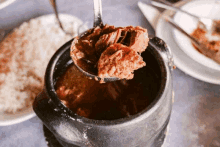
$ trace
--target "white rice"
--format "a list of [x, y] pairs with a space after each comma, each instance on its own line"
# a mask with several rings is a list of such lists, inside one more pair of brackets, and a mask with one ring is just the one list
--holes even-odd
[[61, 22], [64, 24], [65, 31], [66, 30], [74, 32], [74, 36], [67, 35], [61, 30], [56, 22], [55, 17], [50, 17], [50, 19], [39, 17], [40, 18], [33, 19], [28, 22], [24, 22], [21, 26], [13, 30], [0, 44], [0, 112], [15, 113], [15, 112], [26, 108], [31, 106], [33, 101], [36, 96], [42, 89], [44, 76], [46, 67], [51, 57], [57, 49], [72, 38], [72, 37], [78, 35], [76, 34], [79, 24], [80, 23], [65, 20]]

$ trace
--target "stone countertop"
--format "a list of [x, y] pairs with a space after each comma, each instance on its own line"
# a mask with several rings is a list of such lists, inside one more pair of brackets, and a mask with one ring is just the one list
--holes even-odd
[[[173, 83], [175, 94], [175, 101], [173, 105], [173, 109], [170, 122], [170, 129], [164, 147], [185, 147], [189, 146], [198, 147], [203, 147], [207, 146], [214, 147], [220, 147], [220, 86], [200, 81], [188, 75], [177, 68], [173, 72]], [[43, 125], [37, 116], [31, 119], [15, 125], [0, 127], [0, 147], [47, 147], [43, 132]], [[103, 6], [103, 22], [117, 26], [138, 25], [147, 28], [150, 34], [154, 34], [154, 31], [151, 27], [139, 9], [137, 5], [138, 0], [128, 0], [124, 1], [118, 0], [103, 0], [102, 4]], [[23, 22], [35, 17], [46, 14], [53, 13], [53, 9], [50, 5], [49, 0], [16, 0], [12, 5], [0, 10], [0, 28], [7, 29], [13, 28], [19, 25]], [[57, 0], [59, 12], [73, 15], [79, 18], [83, 21], [88, 21], [88, 26], [91, 27], [93, 23], [93, 0]], [[142, 2], [148, 3], [150, 0], [146, 0]]]

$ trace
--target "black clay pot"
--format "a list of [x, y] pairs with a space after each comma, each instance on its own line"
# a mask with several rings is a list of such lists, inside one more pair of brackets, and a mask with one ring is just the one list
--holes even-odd
[[[149, 45], [146, 50], [142, 55], [145, 62], [158, 74], [160, 81], [160, 86], [156, 96], [147, 108], [135, 115], [129, 117], [113, 120], [94, 120], [85, 118], [77, 115], [63, 105], [57, 96], [54, 87], [56, 80], [62, 75], [65, 70], [72, 62], [70, 56], [70, 48], [72, 40], [63, 45], [53, 56], [48, 65], [45, 76], [45, 84], [44, 89], [36, 98], [33, 105], [33, 109], [37, 115], [51, 132], [52, 132], [60, 143], [65, 147], [75, 146], [104, 147], [155, 147], [162, 145], [166, 128], [170, 117], [172, 105], [172, 69], [173, 64], [171, 55], [169, 49], [161, 39], [155, 37], [150, 40]], [[143, 83], [145, 75], [137, 75], [143, 77]]]

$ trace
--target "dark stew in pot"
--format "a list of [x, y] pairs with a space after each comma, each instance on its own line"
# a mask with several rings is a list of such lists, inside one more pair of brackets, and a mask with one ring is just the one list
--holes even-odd
[[160, 86], [160, 77], [153, 69], [148, 66], [135, 71], [135, 77], [131, 80], [121, 80], [113, 82], [104, 83], [102, 84], [94, 80], [87, 77], [82, 73], [72, 64], [71, 64], [64, 73], [58, 80], [55, 86], [57, 94], [63, 104], [67, 106], [71, 110], [81, 116], [92, 119], [101, 120], [110, 120], [117, 119], [130, 116], [136, 114], [141, 111], [145, 109], [153, 100], [155, 98]]

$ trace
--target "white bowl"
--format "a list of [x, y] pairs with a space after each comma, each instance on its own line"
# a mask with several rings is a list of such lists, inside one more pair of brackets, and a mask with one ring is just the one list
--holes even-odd
[[16, 0], [3, 0], [1, 3], [1, 0], [0, 1], [0, 9], [2, 9], [6, 7], [15, 1]]
[[[31, 107], [19, 112], [14, 113], [16, 114], [0, 113], [0, 126], [5, 126], [19, 123], [27, 120], [35, 116], [35, 112], [33, 110], [32, 105]], [[62, 22], [74, 22], [74, 24], [77, 24], [77, 28], [81, 27], [80, 28], [79, 33], [84, 31], [88, 29], [89, 28], [85, 25], [86, 24], [82, 25], [83, 23], [80, 19], [71, 15], [65, 14], [59, 14], [59, 18], [60, 18]], [[33, 19], [41, 19], [43, 24], [46, 26], [48, 25], [46, 24], [54, 23], [55, 19], [55, 15], [54, 14], [50, 14], [48, 15], [44, 15]]]
[[[175, 40], [181, 49], [190, 57], [199, 63], [205, 66], [216, 70], [220, 70], [220, 65], [213, 60], [207, 57], [196, 50], [193, 46], [190, 39], [176, 29], [173, 29], [173, 32]], [[201, 0], [197, 1], [192, 1], [187, 3], [180, 8], [198, 16], [201, 16], [209, 18], [220, 19], [220, 2], [216, 2], [215, 0]], [[197, 28], [197, 21], [196, 21], [191, 17], [183, 13], [179, 12], [177, 12], [174, 17], [174, 21], [188, 33], [190, 34], [194, 31], [193, 30]]]
[[14, 114], [0, 113], [0, 126], [6, 126], [16, 124], [22, 122], [31, 118], [35, 116], [36, 114], [34, 112], [32, 107], [29, 108], [24, 110], [20, 112], [18, 112]]

